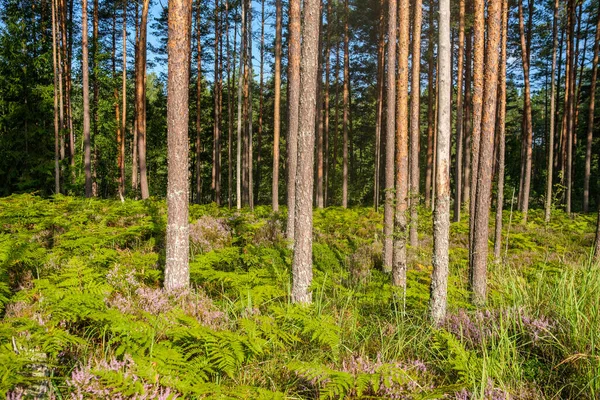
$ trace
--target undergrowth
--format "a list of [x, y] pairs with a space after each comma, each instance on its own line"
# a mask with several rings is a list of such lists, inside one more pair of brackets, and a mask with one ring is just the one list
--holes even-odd
[[600, 273], [588, 258], [596, 222], [593, 216], [570, 218], [557, 212], [549, 225], [544, 225], [542, 212], [531, 211], [527, 226], [506, 220], [504, 234], [509, 244], [500, 265], [490, 262], [490, 297], [487, 309], [475, 309], [468, 303], [466, 249], [467, 221], [453, 224], [448, 318], [442, 327], [434, 329], [426, 318], [431, 268], [431, 213], [423, 208], [419, 222], [421, 248], [411, 250], [407, 294], [398, 292], [381, 266], [382, 215], [366, 208], [345, 210], [336, 208], [315, 211], [313, 306], [301, 307], [289, 304], [291, 252], [284, 235], [285, 216], [264, 207], [239, 212], [210, 206], [191, 206], [191, 290], [168, 293], [162, 290], [166, 212], [164, 202], [87, 200], [59, 196], [49, 199], [23, 195], [0, 199], [0, 396], [18, 398], [43, 394], [50, 398], [161, 398], [405, 398], [506, 399], [571, 398], [596, 399], [600, 394]]

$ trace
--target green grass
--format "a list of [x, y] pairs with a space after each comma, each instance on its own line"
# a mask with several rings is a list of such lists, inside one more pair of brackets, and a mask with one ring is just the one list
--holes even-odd
[[600, 390], [600, 273], [588, 256], [595, 229], [595, 216], [579, 216], [571, 220], [558, 211], [546, 226], [541, 211], [531, 210], [528, 225], [519, 224], [520, 216], [515, 212], [508, 240], [508, 250], [501, 264], [489, 263], [489, 301], [486, 309], [476, 309], [469, 303], [467, 255], [468, 221], [451, 224], [449, 317], [444, 327], [434, 328], [427, 319], [431, 265], [431, 212], [420, 209], [419, 228], [421, 248], [410, 250], [407, 297], [390, 284], [390, 276], [381, 269], [382, 216], [367, 208], [345, 210], [336, 208], [315, 211], [313, 306], [301, 307], [289, 304], [291, 252], [284, 235], [285, 214], [273, 215], [267, 206], [240, 212], [209, 206], [191, 206], [190, 221], [194, 224], [191, 266], [192, 291], [168, 294], [160, 290], [163, 272], [166, 211], [164, 202], [88, 200], [58, 196], [47, 200], [22, 194], [0, 200], [0, 395], [36, 392], [35, 386], [50, 380], [50, 389], [58, 399], [81, 395], [88, 398], [182, 398], [446, 398], [471, 399], [530, 398], [599, 398]]

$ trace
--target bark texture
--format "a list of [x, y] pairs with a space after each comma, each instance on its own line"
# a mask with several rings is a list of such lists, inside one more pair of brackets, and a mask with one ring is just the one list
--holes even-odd
[[281, 0], [276, 0], [276, 26], [275, 49], [274, 84], [274, 132], [273, 155], [272, 188], [272, 207], [274, 212], [279, 212], [279, 161], [280, 157], [279, 152], [280, 147], [281, 113], [281, 64], [282, 42], [282, 5]]
[[288, 127], [287, 150], [288, 163], [287, 198], [288, 215], [287, 220], [287, 239], [293, 241], [295, 238], [295, 219], [294, 215], [295, 211], [295, 196], [298, 136], [299, 123], [300, 83], [300, 62], [301, 50], [300, 45], [301, 21], [300, 0], [290, 0], [289, 11], [289, 33], [288, 66]]
[[435, 182], [436, 188], [435, 206], [433, 227], [434, 243], [432, 263], [433, 269], [431, 284], [430, 307], [430, 316], [435, 325], [440, 325], [445, 320], [447, 301], [447, 284], [449, 269], [449, 241], [450, 219], [450, 169], [451, 127], [451, 70], [450, 9], [450, 0], [439, 0], [439, 78], [438, 85], [439, 95], [437, 143], [437, 174]]
[[386, 81], [386, 135], [385, 158], [385, 194], [384, 217], [384, 247], [383, 260], [384, 270], [388, 271], [392, 269], [393, 259], [393, 237], [394, 215], [394, 170], [395, 166], [394, 162], [395, 146], [395, 122], [396, 86], [395, 82], [396, 68], [396, 58], [397, 0], [388, 0], [388, 45]]
[[408, 220], [407, 216], [409, 179], [408, 168], [408, 85], [409, 75], [408, 64], [410, 31], [410, 0], [399, 0], [398, 31], [398, 47], [399, 51], [398, 60], [398, 95], [396, 129], [396, 176], [395, 180], [396, 194], [395, 217], [394, 248], [392, 276], [392, 284], [406, 288], [407, 251], [406, 247], [408, 236]]
[[298, 160], [296, 182], [295, 221], [295, 243], [292, 270], [293, 277], [292, 288], [292, 302], [297, 303], [311, 303], [313, 294], [309, 291], [312, 280], [312, 216], [314, 151], [315, 137], [315, 114], [318, 60], [319, 22], [319, 0], [305, 0], [304, 7], [301, 72], [298, 142]]
[[586, 149], [585, 158], [584, 177], [583, 210], [585, 213], [589, 212], [589, 193], [591, 169], [592, 148], [594, 124], [596, 82], [598, 73], [598, 57], [600, 42], [600, 10], [597, 19], [597, 23], [594, 48], [594, 52], [592, 64], [592, 73], [590, 93], [590, 100], [588, 114], [588, 122], [586, 140]]
[[545, 208], [545, 222], [548, 223], [551, 217], [552, 199], [553, 193], [554, 141], [555, 137], [556, 91], [556, 56], [558, 44], [558, 36], [557, 32], [558, 28], [558, 21], [559, 1], [555, 0], [554, 5], [553, 32], [553, 48], [552, 59], [551, 82], [550, 115], [550, 128], [548, 146], [547, 174]]
[[188, 92], [190, 63], [191, 0], [169, 0], [169, 13], [168, 22], [169, 30], [168, 49], [167, 118], [168, 140], [168, 180], [167, 197], [168, 217], [166, 235], [166, 246], [165, 289], [170, 290], [189, 286], [189, 235], [188, 208], [189, 201], [188, 158], [188, 138], [189, 90]]
[[497, 152], [498, 162], [498, 174], [496, 215], [495, 228], [494, 257], [497, 264], [501, 261], [502, 226], [502, 215], [504, 199], [505, 161], [505, 134], [506, 112], [506, 81], [507, 49], [508, 17], [508, 0], [502, 0], [502, 25], [501, 48], [501, 57], [499, 75], [497, 117], [498, 119], [496, 124], [498, 139], [498, 148]]
[[412, 58], [411, 96], [410, 113], [410, 231], [409, 235], [410, 239], [410, 244], [413, 248], [418, 246], [418, 207], [420, 199], [419, 189], [420, 173], [419, 167], [420, 131], [420, 97], [421, 93], [420, 78], [421, 44], [422, 14], [422, 0], [415, 0], [413, 25]]
[[483, 101], [483, 111], [481, 120], [480, 155], [478, 166], [475, 207], [475, 211], [472, 253], [472, 278], [473, 302], [477, 305], [483, 305], [486, 300], [489, 223], [491, 199], [494, 138], [496, 113], [499, 48], [501, 32], [501, 0], [490, 0], [488, 8], [488, 16], [487, 20], [488, 30], [486, 45], [485, 83]]
[[89, 75], [88, 52], [88, 21], [87, 0], [82, 0], [82, 75], [83, 97], [83, 129], [84, 151], [85, 188], [85, 197], [92, 197], [92, 182], [91, 159], [90, 117], [89, 94]]

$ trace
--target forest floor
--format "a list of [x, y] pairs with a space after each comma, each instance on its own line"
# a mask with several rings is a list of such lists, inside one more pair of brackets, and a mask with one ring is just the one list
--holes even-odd
[[520, 224], [520, 214], [505, 212], [503, 263], [489, 263], [489, 301], [486, 309], [476, 309], [469, 304], [467, 258], [468, 220], [451, 225], [449, 314], [442, 328], [432, 327], [427, 317], [432, 236], [431, 213], [422, 208], [419, 220], [420, 248], [411, 250], [406, 294], [391, 286], [389, 274], [381, 270], [382, 215], [368, 208], [315, 210], [313, 306], [305, 307], [289, 304], [291, 252], [283, 234], [285, 214], [273, 215], [268, 207], [257, 207], [255, 211], [232, 211], [214, 206], [191, 206], [191, 290], [167, 293], [160, 289], [163, 274], [166, 209], [164, 201], [132, 201], [88, 200], [59, 196], [48, 200], [22, 194], [0, 199], [0, 395], [10, 398], [43, 393], [52, 398], [242, 398], [383, 398], [528, 399], [551, 398], [598, 399], [600, 392], [600, 270], [588, 260], [596, 223], [594, 214], [569, 219], [561, 212], [554, 213], [551, 224], [545, 225], [542, 211], [531, 210], [528, 225]]

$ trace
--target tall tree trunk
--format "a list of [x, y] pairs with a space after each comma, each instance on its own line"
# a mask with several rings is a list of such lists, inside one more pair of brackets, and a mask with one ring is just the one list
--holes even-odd
[[592, 72], [589, 107], [588, 114], [588, 122], [586, 140], [585, 168], [584, 173], [584, 187], [583, 210], [585, 213], [589, 212], [589, 193], [591, 169], [592, 147], [594, 124], [595, 96], [596, 88], [596, 82], [598, 70], [598, 58], [600, 39], [600, 10], [597, 19], [597, 23], [594, 47], [594, 52], [592, 64]]
[[393, 253], [394, 195], [394, 178], [395, 166], [394, 162], [395, 148], [395, 122], [396, 86], [395, 82], [396, 70], [396, 52], [397, 48], [396, 44], [397, 26], [397, 0], [388, 0], [388, 44], [386, 82], [386, 114], [385, 181], [384, 230], [384, 247], [383, 260], [384, 270], [388, 271], [392, 269], [393, 263]]
[[323, 111], [323, 101], [322, 90], [323, 82], [322, 78], [323, 74], [322, 61], [322, 50], [323, 12], [323, 4], [321, 0], [320, 5], [319, 15], [320, 32], [318, 50], [319, 55], [317, 77], [317, 87], [316, 122], [317, 126], [316, 161], [316, 193], [315, 198], [317, 208], [324, 208], [323, 197], [323, 132], [324, 128]]
[[93, 101], [91, 110], [93, 125], [92, 136], [94, 145], [93, 152], [92, 185], [92, 192], [94, 197], [98, 197], [98, 190], [97, 173], [99, 165], [99, 160], [98, 147], [96, 144], [98, 132], [98, 99], [99, 95], [98, 74], [98, 61], [97, 57], [98, 51], [98, 31], [99, 19], [98, 0], [93, 0], [93, 26], [92, 47], [91, 68], [93, 92]]
[[301, 51], [300, 44], [301, 24], [300, 0], [290, 0], [289, 7], [289, 34], [288, 57], [288, 116], [289, 120], [288, 124], [287, 153], [288, 160], [287, 197], [288, 216], [287, 217], [287, 238], [293, 242], [295, 239], [295, 204], [296, 198], [295, 191], [296, 187], [295, 182], [298, 150], [297, 149], [298, 142], [300, 91], [300, 61]]
[[420, 112], [420, 98], [421, 94], [420, 77], [421, 47], [422, 11], [422, 0], [415, 0], [414, 5], [413, 33], [412, 50], [412, 69], [411, 92], [410, 117], [410, 219], [410, 243], [412, 247], [418, 247], [418, 207], [420, 199], [419, 190], [420, 172], [419, 168]]
[[[229, 4], [229, 0], [225, 0], [226, 40], [227, 73], [227, 83], [228, 87], [227, 96], [228, 120], [228, 208], [232, 209], [233, 166], [232, 168], [233, 160], [233, 95], [235, 76], [235, 67], [233, 73], [233, 77], [231, 76], [232, 64], [230, 42], [230, 27]], [[234, 30], [234, 49], [235, 47], [235, 42], [236, 30]]]
[[292, 269], [293, 276], [292, 289], [292, 303], [311, 303], [313, 294], [308, 291], [312, 280], [312, 209], [315, 127], [315, 112], [318, 60], [319, 20], [319, 6], [320, 0], [304, 0], [304, 22], [302, 44], [301, 79], [300, 89], [297, 174], [295, 180], [296, 184], [295, 219], [295, 242]]
[[258, 202], [259, 196], [261, 173], [262, 144], [263, 128], [264, 93], [264, 64], [265, 42], [265, 0], [261, 0], [261, 28], [260, 51], [260, 61], [259, 84], [259, 112], [258, 121], [257, 144], [257, 153], [256, 174], [254, 194], [255, 194], [255, 202]]
[[384, 71], [385, 73], [385, 33], [384, 0], [380, 0], [379, 5], [379, 21], [377, 71], [377, 91], [375, 137], [374, 172], [374, 208], [376, 212], [379, 210], [380, 192], [380, 177], [381, 155], [381, 135], [383, 119]]
[[201, 204], [202, 188], [202, 161], [201, 157], [202, 151], [201, 135], [202, 131], [201, 119], [202, 113], [201, 105], [202, 101], [202, 55], [201, 32], [201, 18], [202, 0], [196, 0], [195, 21], [196, 29], [196, 67], [197, 71], [196, 88], [196, 120], [195, 126], [196, 130], [195, 151], [195, 160], [196, 158], [195, 173], [196, 177], [195, 184], [196, 203]]
[[473, 114], [472, 118], [471, 147], [471, 178], [470, 187], [469, 250], [470, 280], [471, 288], [474, 293], [474, 299], [478, 301], [485, 298], [485, 293], [486, 277], [480, 275], [485, 274], [485, 270], [481, 271], [475, 269], [475, 265], [473, 257], [473, 252], [475, 248], [474, 243], [476, 193], [479, 168], [479, 158], [482, 114], [483, 100], [484, 74], [485, 30], [485, 5], [483, 1], [474, 0], [474, 7], [473, 46], [474, 53], [473, 72], [473, 93], [472, 108]]
[[483, 305], [486, 300], [488, 245], [488, 239], [492, 183], [493, 155], [497, 94], [499, 47], [502, 28], [502, 0], [489, 0], [487, 24], [488, 28], [486, 56], [483, 104], [481, 122], [481, 131], [479, 153], [480, 158], [478, 164], [476, 195], [475, 202], [475, 211], [473, 239], [473, 246], [471, 250], [473, 277], [472, 281], [473, 295], [473, 302], [477, 305]]
[[342, 207], [347, 209], [348, 203], [348, 136], [349, 114], [349, 43], [349, 0], [345, 0], [344, 7], [345, 12], [344, 15], [344, 65], [343, 110], [343, 156], [342, 197]]
[[450, 0], [439, 0], [439, 49], [438, 53], [439, 65], [439, 79], [438, 83], [439, 97], [437, 143], [437, 166], [435, 207], [433, 228], [434, 240], [434, 245], [432, 261], [433, 265], [433, 271], [431, 283], [430, 314], [432, 321], [438, 326], [445, 320], [447, 300], [447, 284], [449, 269], [449, 242], [450, 220], [450, 165], [451, 137], [451, 91], [452, 77], [450, 27]]
[[237, 209], [241, 209], [242, 205], [242, 144], [243, 122], [243, 104], [242, 89], [244, 81], [244, 71], [245, 67], [244, 58], [246, 42], [245, 25], [246, 25], [245, 20], [246, 15], [245, 10], [245, 2], [241, 0], [241, 14], [240, 51], [238, 91], [238, 103], [237, 130], [236, 179], [236, 203]]
[[119, 153], [118, 159], [119, 171], [119, 194], [124, 197], [125, 193], [125, 140], [126, 134], [127, 108], [127, 0], [123, 1], [122, 22], [122, 106], [121, 129], [121, 140], [118, 151]]
[[547, 177], [545, 207], [545, 222], [549, 223], [551, 215], [553, 185], [554, 149], [555, 128], [556, 100], [556, 56], [558, 44], [558, 36], [557, 32], [558, 28], [558, 21], [559, 1], [555, 0], [554, 5], [553, 30], [553, 46], [552, 59], [551, 82], [550, 116], [550, 128], [548, 146]]
[[115, 85], [113, 90], [114, 96], [115, 116], [117, 151], [117, 166], [119, 173], [117, 180], [119, 196], [123, 198], [123, 194], [121, 190], [121, 184], [120, 165], [121, 167], [120, 151], [121, 145], [124, 140], [124, 132], [121, 128], [121, 113], [119, 99], [119, 93], [117, 84], [116, 61], [117, 33], [117, 9], [115, 5], [112, 15], [112, 52], [111, 56], [112, 70], [112, 78]]
[[64, 105], [63, 78], [64, 65], [63, 58], [63, 45], [61, 39], [61, 31], [62, 27], [61, 22], [62, 8], [60, 0], [52, 0], [54, 4], [54, 11], [56, 36], [55, 44], [57, 47], [56, 51], [57, 53], [57, 62], [58, 86], [58, 104], [60, 147], [60, 160], [62, 161], [66, 156], [65, 142], [68, 142], [68, 137], [65, 141], [65, 131], [66, 133]]
[[137, 100], [136, 109], [138, 149], [140, 181], [140, 186], [142, 199], [147, 199], [149, 196], [149, 191], [147, 175], [146, 156], [146, 57], [147, 51], [146, 47], [147, 39], [147, 21], [149, 5], [150, 0], [144, 0], [142, 10], [137, 50], [138, 54], [137, 64], [136, 81]]
[[140, 54], [139, 39], [140, 33], [139, 2], [134, 3], [135, 9], [135, 44], [134, 67], [134, 115], [133, 130], [132, 153], [132, 190], [137, 191], [139, 184], [138, 147], [138, 107], [139, 103], [138, 96], [138, 65]]
[[220, 164], [221, 158], [221, 93], [222, 89], [221, 66], [219, 50], [220, 48], [221, 34], [220, 30], [221, 26], [221, 19], [220, 0], [215, 0], [214, 21], [215, 25], [214, 58], [214, 116], [213, 137], [214, 141], [213, 146], [213, 157], [212, 184], [215, 195], [215, 203], [220, 207], [221, 195], [220, 191], [221, 185], [221, 168]]
[[[524, 153], [525, 159], [523, 181], [523, 190], [521, 198], [522, 200], [521, 209], [523, 217], [523, 222], [527, 222], [527, 216], [529, 205], [529, 199], [531, 183], [532, 165], [532, 138], [533, 134], [532, 117], [531, 94], [529, 74], [529, 62], [530, 56], [528, 50], [530, 45], [527, 41], [524, 25], [523, 0], [519, 0], [518, 6], [519, 12], [519, 24], [524, 80], [524, 112], [525, 140], [523, 144], [525, 147]], [[530, 35], [529, 31], [526, 35]]]
[[92, 197], [91, 149], [90, 132], [90, 120], [89, 97], [89, 77], [88, 54], [88, 23], [87, 0], [82, 0], [82, 75], [83, 97], [83, 125], [84, 147], [85, 188], [85, 197]]
[[189, 287], [189, 227], [188, 216], [189, 199], [188, 158], [189, 148], [188, 144], [189, 84], [190, 58], [190, 40], [192, 0], [169, 0], [169, 9], [168, 70], [167, 97], [168, 163], [167, 213], [166, 245], [165, 289], [170, 290], [181, 288]]
[[400, 0], [398, 20], [399, 27], [398, 32], [398, 97], [396, 127], [396, 177], [395, 181], [396, 191], [395, 224], [394, 253], [393, 260], [392, 283], [405, 289], [406, 285], [407, 254], [406, 249], [408, 229], [407, 218], [409, 177], [408, 172], [408, 87], [409, 73], [408, 66], [410, 31], [410, 0]]
[[456, 153], [455, 176], [455, 188], [454, 211], [453, 219], [455, 223], [460, 221], [460, 217], [462, 202], [461, 196], [462, 184], [463, 141], [463, 77], [465, 22], [465, 0], [459, 0], [459, 22], [458, 45], [457, 72], [457, 89], [456, 112]]
[[473, 31], [470, 27], [466, 33], [465, 54], [465, 77], [464, 100], [464, 126], [463, 135], [464, 139], [463, 154], [464, 166], [462, 179], [463, 183], [461, 199], [463, 205], [463, 209], [470, 206], [471, 170], [471, 149], [473, 124], [472, 117], [473, 100], [472, 93], [472, 47]]
[[60, 153], [59, 134], [60, 136], [59, 125], [59, 119], [58, 100], [59, 96], [58, 89], [58, 69], [59, 69], [57, 57], [57, 26], [55, 6], [55, 0], [51, 0], [52, 2], [51, 6], [52, 18], [52, 40], [53, 62], [53, 71], [54, 117], [55, 151], [55, 172], [55, 194], [60, 194], [60, 166], [59, 168]]
[[248, 14], [247, 21], [247, 49], [248, 54], [247, 58], [248, 68], [248, 79], [247, 83], [248, 87], [248, 140], [247, 156], [248, 186], [248, 201], [251, 211], [254, 207], [253, 180], [253, 94], [253, 76], [252, 35], [252, 23], [253, 19], [252, 14], [252, 0], [248, 0], [247, 9]]
[[574, 39], [575, 11], [576, 6], [574, 0], [569, 0], [570, 6], [569, 19], [571, 20], [570, 27], [570, 38], [569, 42], [571, 45], [570, 57], [568, 59], [568, 67], [571, 73], [567, 75], [570, 81], [569, 86], [569, 94], [567, 126], [567, 158], [565, 171], [566, 177], [566, 213], [570, 215], [571, 214], [572, 192], [572, 180], [573, 158], [573, 139], [575, 134], [574, 130], [575, 110], [575, 78], [576, 74], [575, 63], [575, 54], [576, 50], [573, 44]]
[[324, 206], [328, 206], [329, 190], [329, 147], [330, 105], [330, 78], [331, 64], [330, 60], [331, 50], [331, 21], [332, 15], [331, 4], [331, 0], [327, 0], [327, 29], [325, 43], [325, 52], [324, 56], [325, 60], [325, 78], [324, 101], [324, 183]]
[[434, 134], [435, 136], [434, 127], [434, 69], [435, 65], [434, 58], [434, 4], [433, 0], [430, 0], [429, 9], [429, 27], [428, 31], [429, 36], [428, 45], [428, 94], [427, 117], [427, 142], [426, 165], [425, 190], [425, 206], [430, 209], [433, 174], [433, 152]]
[[272, 204], [273, 212], [277, 213], [279, 210], [279, 171], [280, 149], [281, 113], [281, 67], [282, 45], [282, 0], [276, 0], [276, 27], [275, 50], [274, 85], [274, 133], [273, 156]]
[[496, 125], [498, 138], [498, 175], [497, 198], [495, 228], [494, 255], [496, 263], [500, 263], [501, 257], [502, 229], [502, 215], [504, 200], [505, 162], [505, 132], [506, 110], [506, 78], [508, 27], [508, 0], [502, 0], [502, 25], [501, 48], [501, 60], [499, 74], [499, 78], [497, 107], [497, 121]]

